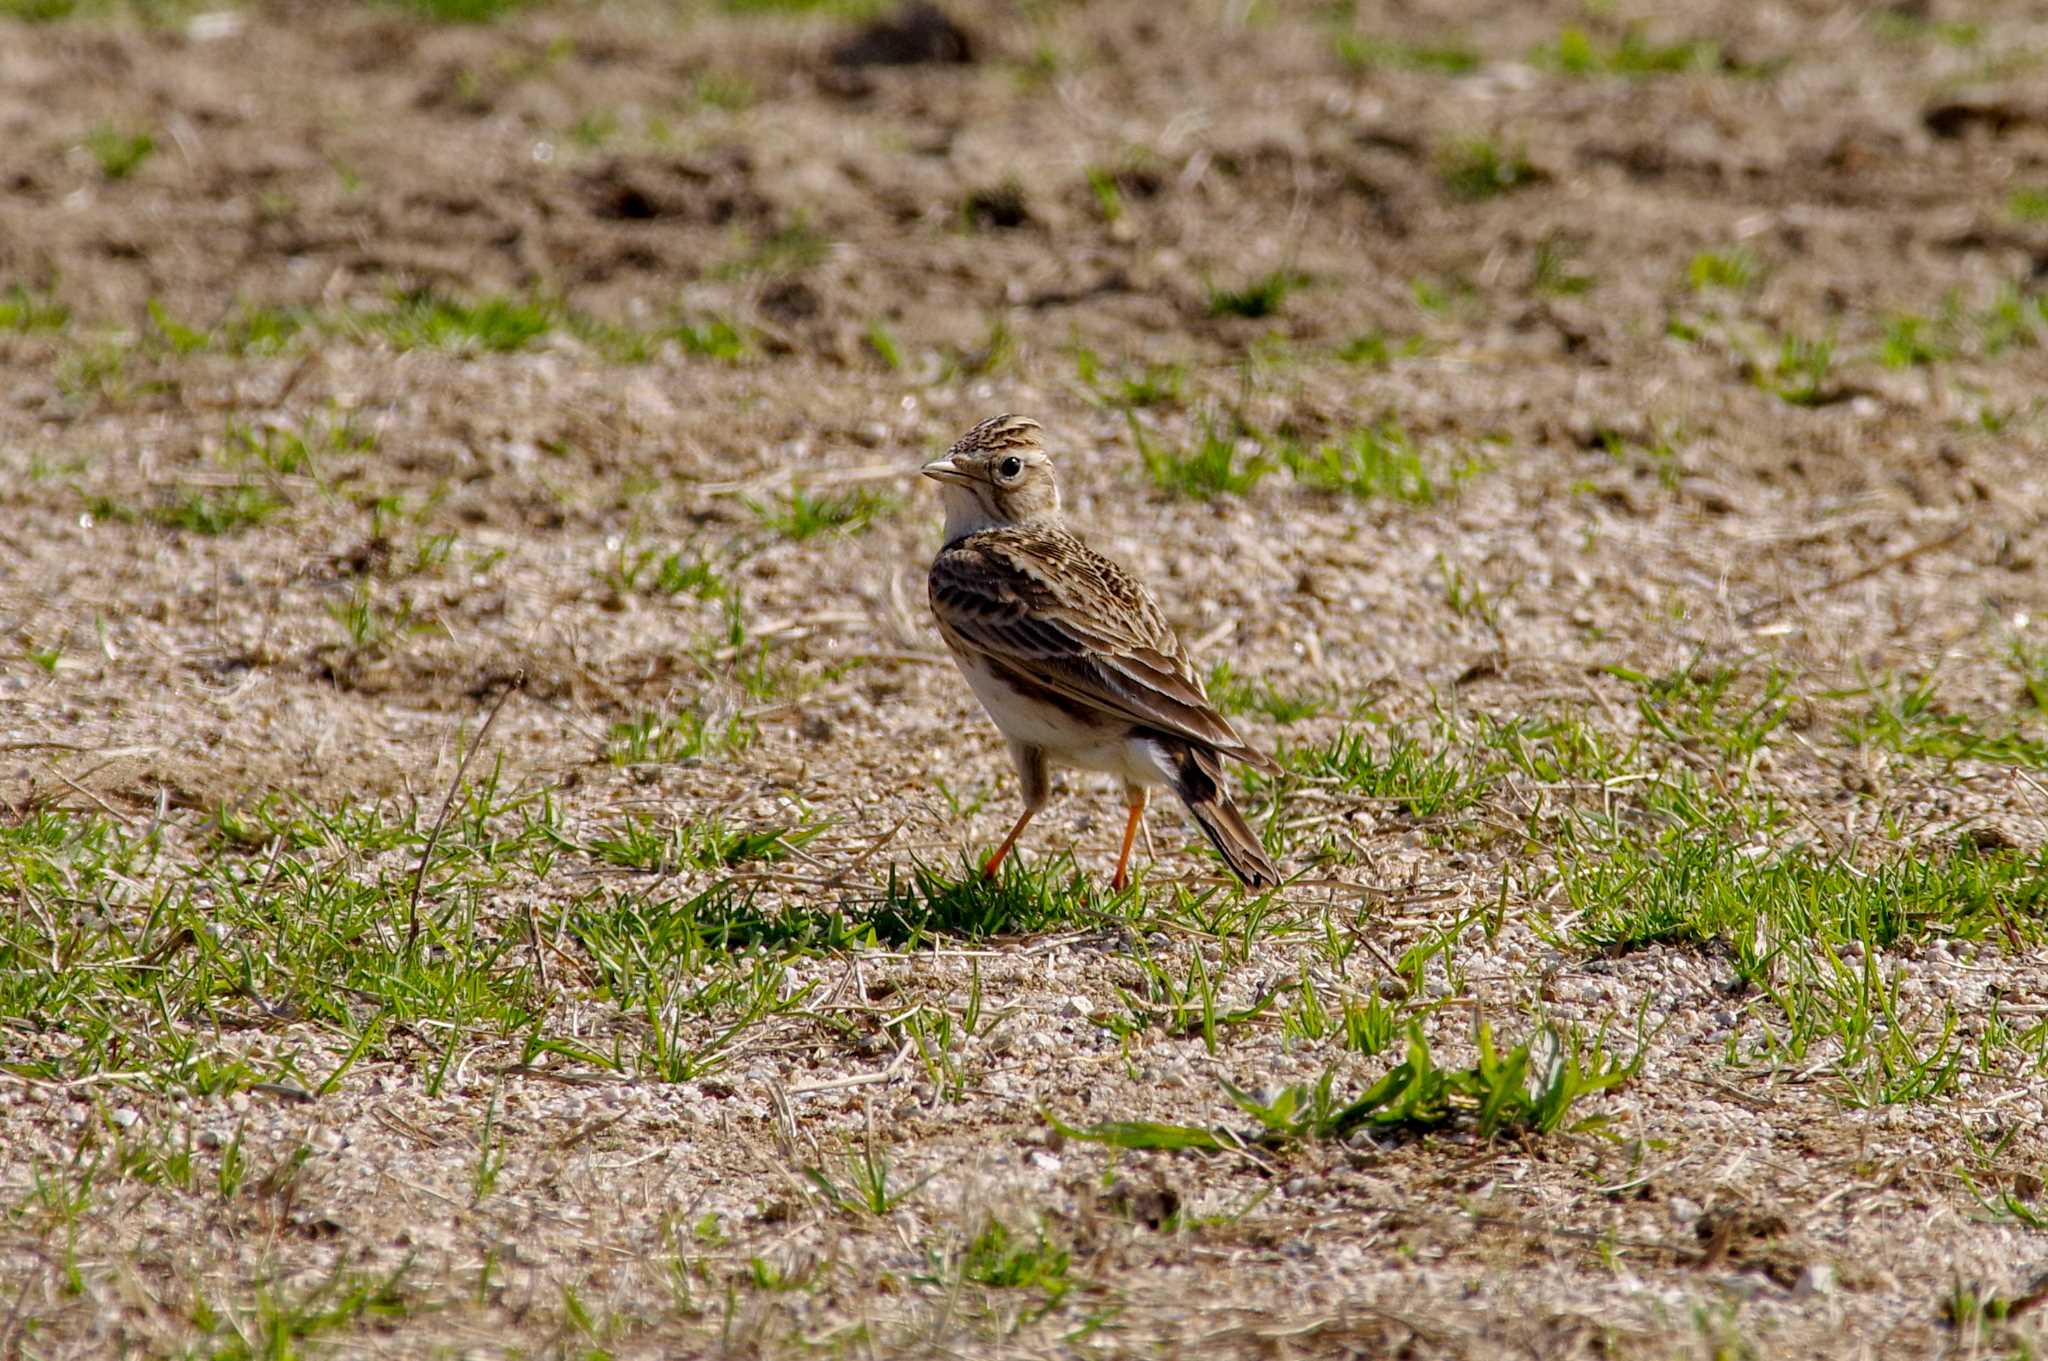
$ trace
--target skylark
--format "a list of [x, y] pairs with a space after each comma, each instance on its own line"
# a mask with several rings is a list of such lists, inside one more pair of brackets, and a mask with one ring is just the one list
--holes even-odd
[[1116, 774], [1123, 782], [1129, 812], [1113, 885], [1121, 890], [1150, 788], [1171, 787], [1233, 872], [1249, 887], [1278, 885], [1279, 872], [1231, 799], [1221, 774], [1224, 756], [1273, 773], [1277, 764], [1245, 743], [1209, 701], [1188, 653], [1147, 589], [1121, 566], [1084, 545], [1064, 527], [1055, 473], [1034, 420], [1009, 413], [981, 422], [921, 471], [943, 485], [945, 541], [929, 573], [929, 599], [943, 637], [971, 688], [1008, 742], [1022, 785], [1024, 811], [982, 870], [991, 877], [1049, 796], [1050, 764]]

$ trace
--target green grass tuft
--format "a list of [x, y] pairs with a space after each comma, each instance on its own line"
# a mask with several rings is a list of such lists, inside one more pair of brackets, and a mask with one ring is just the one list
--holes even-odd
[[1868, 869], [1798, 851], [1758, 857], [1725, 837], [1600, 840], [1560, 860], [1560, 885], [1578, 916], [1573, 935], [1585, 945], [1606, 950], [1632, 950], [1660, 944], [1722, 944], [1731, 950], [1744, 977], [1763, 977], [1770, 962], [1792, 952], [1835, 950], [1847, 943], [1879, 951], [1936, 934], [1981, 940], [2000, 930], [2005, 919], [2029, 923], [2028, 935], [2041, 936], [2040, 912], [2048, 900], [2048, 857], [2028, 859], [1961, 852], [1932, 858], [1900, 858]]
[[752, 107], [758, 98], [754, 84], [744, 76], [713, 71], [704, 71], [696, 75], [691, 82], [691, 94], [700, 107], [732, 112], [740, 112]]
[[864, 488], [838, 493], [811, 493], [800, 487], [793, 487], [779, 503], [745, 502], [763, 526], [792, 541], [801, 541], [832, 531], [852, 532], [863, 528], [879, 516], [894, 510], [897, 502], [888, 495]]
[[1858, 1106], [1930, 1100], [1950, 1091], [1973, 1052], [1957, 1037], [1955, 1006], [1943, 1000], [1910, 1004], [1900, 989], [1901, 969], [1883, 964], [1885, 950], [1935, 939], [2002, 940], [2016, 950], [2040, 947], [2048, 899], [2048, 852], [2027, 856], [1959, 850], [1927, 856], [1895, 856], [1867, 866], [1801, 849], [1773, 853], [1713, 832], [1674, 830], [1654, 839], [1629, 831], [1572, 848], [1558, 860], [1559, 884], [1571, 909], [1572, 934], [1581, 944], [1611, 950], [1710, 945], [1731, 955], [1739, 995], [1748, 993], [1747, 1019], [1728, 1042], [1730, 1060], [1808, 1066], [1817, 1051], [1838, 1078], [1843, 1099]]
[[159, 300], [152, 298], [146, 304], [147, 315], [159, 338], [173, 353], [181, 355], [194, 353], [205, 348], [209, 342], [207, 334], [181, 324], [170, 316]]
[[147, 132], [124, 132], [104, 123], [94, 127], [85, 137], [84, 144], [97, 163], [103, 175], [110, 180], [124, 179], [138, 169], [157, 150], [154, 136]]
[[1341, 787], [1358, 796], [1387, 802], [1414, 817], [1425, 818], [1470, 807], [1487, 794], [1495, 781], [1491, 772], [1460, 763], [1450, 754], [1429, 750], [1402, 732], [1390, 734], [1381, 753], [1366, 730], [1344, 729], [1323, 743], [1285, 747], [1277, 754], [1281, 765], [1296, 776]]
[[[33, 819], [0, 833], [0, 893], [34, 903], [32, 912], [0, 914], [0, 1014], [30, 1020], [32, 1031], [62, 1030], [62, 1044], [9, 1045], [14, 1070], [58, 1081], [108, 1071], [143, 1089], [198, 1094], [232, 1091], [266, 1080], [313, 1092], [330, 1084], [340, 1070], [295, 1046], [275, 1049], [212, 1028], [160, 1025], [161, 1016], [204, 1013], [255, 993], [281, 1013], [335, 1032], [355, 1055], [387, 1056], [384, 1026], [424, 1019], [510, 1036], [535, 1022], [514, 935], [480, 927], [481, 887], [501, 880], [515, 844], [534, 845], [534, 806], [484, 785], [461, 798], [424, 876], [423, 927], [443, 947], [430, 954], [404, 950], [405, 879], [365, 865], [366, 854], [388, 848], [413, 857], [426, 850], [427, 830], [412, 812], [357, 805], [326, 811], [274, 799], [245, 814], [223, 810], [215, 852], [166, 875], [150, 839], [132, 838], [92, 819]], [[244, 845], [270, 849], [260, 859], [242, 855]]]
[[823, 13], [846, 19], [870, 18], [884, 9], [883, 0], [720, 0], [721, 8], [735, 15], [781, 15], [792, 16]]
[[267, 523], [288, 507], [288, 503], [266, 488], [248, 483], [224, 488], [194, 488], [167, 500], [139, 508], [101, 496], [88, 497], [87, 511], [100, 521], [120, 523], [149, 523], [168, 529], [209, 536], [232, 534]]
[[746, 243], [732, 259], [719, 266], [714, 272], [717, 277], [730, 279], [759, 274], [787, 274], [800, 272], [822, 262], [828, 249], [828, 241], [811, 228], [806, 220], [800, 218]]
[[351, 655], [368, 656], [382, 652], [407, 635], [425, 627], [415, 617], [410, 598], [401, 594], [392, 604], [380, 603], [377, 590], [368, 577], [358, 578], [347, 598], [329, 603], [328, 611], [341, 633], [341, 645]]
[[686, 899], [642, 891], [601, 893], [584, 897], [566, 909], [562, 923], [589, 955], [607, 994], [632, 1006], [660, 995], [662, 970], [715, 973], [721, 964], [729, 966], [728, 980], [747, 979], [764, 956], [771, 962], [810, 950], [871, 948], [875, 939], [864, 927], [840, 915], [789, 909], [766, 911], [756, 905], [751, 890], [730, 882], [719, 882]]
[[1422, 352], [1425, 342], [1421, 336], [1412, 336], [1400, 339], [1378, 330], [1368, 330], [1354, 336], [1335, 349], [1334, 356], [1342, 362], [1380, 368], [1387, 366], [1394, 358], [1412, 357]]
[[2016, 189], [2009, 195], [2007, 202], [2008, 213], [2016, 222], [2027, 223], [2048, 222], [2048, 188], [2030, 186]]
[[1446, 148], [1438, 158], [1439, 176], [1449, 191], [1459, 198], [1476, 202], [1530, 186], [1544, 178], [1520, 150], [1504, 148], [1490, 139], [1479, 138], [1460, 141]]
[[0, 18], [29, 23], [48, 23], [73, 18], [98, 18], [130, 13], [143, 23], [162, 28], [183, 23], [195, 13], [210, 7], [209, 0], [0, 0]]
[[379, 0], [385, 5], [406, 10], [432, 22], [475, 24], [492, 22], [526, 6], [532, 0]]
[[[409, 1256], [388, 1273], [371, 1273], [338, 1262], [326, 1276], [302, 1289], [280, 1290], [270, 1286], [259, 1291], [246, 1309], [228, 1309], [217, 1315], [202, 1302], [193, 1319], [208, 1335], [208, 1345], [193, 1352], [217, 1358], [293, 1357], [328, 1350], [322, 1339], [335, 1334], [346, 1337], [368, 1332], [387, 1332], [413, 1314], [431, 1309], [423, 1297], [404, 1288], [405, 1277], [414, 1269]], [[290, 1186], [293, 1179], [282, 1165], [265, 1175], [264, 1184]], [[222, 1198], [231, 1201], [241, 1188], [223, 1179], [219, 1187]]]
[[1726, 65], [1718, 45], [1704, 41], [1681, 41], [1665, 44], [1651, 43], [1638, 26], [1630, 25], [1617, 41], [1603, 42], [1577, 26], [1562, 29], [1555, 43], [1537, 49], [1534, 62], [1571, 75], [1614, 75], [1637, 78], [1678, 73], [1691, 70], [1716, 70]]
[[1578, 296], [1591, 291], [1598, 283], [1596, 276], [1581, 272], [1575, 267], [1572, 247], [1562, 232], [1554, 231], [1548, 233], [1537, 243], [1531, 265], [1529, 288], [1533, 292], [1564, 296]]
[[[490, 297], [464, 302], [424, 290], [397, 295], [383, 309], [328, 311], [287, 304], [247, 305], [210, 332], [180, 323], [157, 301], [149, 302], [150, 345], [179, 354], [214, 352], [242, 356], [268, 356], [285, 352], [304, 335], [315, 332], [359, 341], [379, 339], [402, 351], [423, 349], [481, 353], [513, 353], [558, 330], [575, 335], [613, 363], [645, 363], [672, 342], [686, 354], [735, 363], [745, 358], [752, 347], [749, 334], [723, 315], [673, 321], [648, 329], [622, 325], [569, 309], [558, 302], [534, 297]], [[53, 329], [69, 316], [60, 306], [18, 287], [0, 296], [0, 329]]]
[[1219, 710], [1227, 715], [1256, 712], [1277, 723], [1288, 724], [1317, 716], [1326, 711], [1330, 702], [1327, 697], [1308, 693], [1283, 694], [1264, 682], [1238, 677], [1229, 662], [1218, 662], [1209, 671], [1205, 684], [1206, 693]]
[[71, 314], [69, 307], [42, 293], [34, 292], [17, 283], [0, 293], [0, 330], [18, 332], [61, 331], [69, 324]]
[[1447, 44], [1412, 44], [1347, 33], [1337, 35], [1333, 45], [1340, 60], [1352, 70], [1397, 69], [1460, 76], [1475, 72], [1481, 64], [1480, 56], [1469, 48]]
[[150, 512], [150, 520], [165, 527], [208, 536], [229, 534], [264, 524], [286, 508], [287, 503], [266, 489], [249, 485], [239, 485], [231, 488], [192, 491], [167, 506]]
[[1418, 1026], [1411, 1026], [1405, 1058], [1357, 1097], [1344, 1101], [1334, 1094], [1334, 1074], [1328, 1071], [1314, 1084], [1292, 1084], [1268, 1101], [1224, 1082], [1225, 1091], [1238, 1108], [1258, 1122], [1258, 1129], [1247, 1139], [1213, 1128], [1116, 1120], [1078, 1129], [1053, 1122], [1066, 1136], [1126, 1149], [1180, 1149], [1220, 1153], [1251, 1142], [1282, 1150], [1307, 1141], [1344, 1140], [1362, 1130], [1421, 1136], [1469, 1120], [1483, 1139], [1512, 1134], [1599, 1130], [1607, 1121], [1602, 1115], [1570, 1120], [1574, 1107], [1585, 1098], [1617, 1087], [1638, 1074], [1643, 1055], [1624, 1061], [1607, 1053], [1603, 1038], [1587, 1043], [1573, 1033], [1548, 1025], [1504, 1051], [1495, 1046], [1490, 1027], [1481, 1022], [1475, 1037], [1479, 1060], [1469, 1069], [1440, 1068]]
[[864, 337], [865, 342], [870, 350], [888, 370], [901, 372], [905, 362], [899, 342], [885, 323], [878, 319], [870, 323]]
[[1276, 270], [1253, 280], [1236, 289], [1208, 288], [1206, 305], [1209, 316], [1232, 316], [1255, 319], [1276, 315], [1282, 308], [1288, 295], [1305, 287], [1311, 282], [1307, 275], [1294, 270]]
[[737, 717], [715, 721], [693, 708], [665, 719], [653, 714], [643, 714], [611, 726], [606, 756], [614, 765], [627, 766], [655, 763], [687, 763], [734, 755], [751, 745], [758, 733], [752, 721]]
[[1781, 339], [1780, 351], [1775, 365], [1765, 376], [1764, 384], [1783, 401], [1798, 406], [1816, 406], [1833, 399], [1834, 389], [1830, 378], [1836, 345], [1832, 336], [1816, 338], [1788, 335]]
[[1146, 408], [1177, 404], [1181, 399], [1186, 379], [1186, 368], [1177, 364], [1147, 364], [1141, 374], [1119, 378], [1112, 399], [1126, 408]]
[[1051, 1243], [1041, 1226], [1028, 1240], [1014, 1234], [999, 1220], [991, 1219], [967, 1246], [960, 1262], [960, 1274], [963, 1280], [990, 1288], [1035, 1291], [1043, 1297], [1043, 1310], [1054, 1308], [1072, 1287], [1069, 1274], [1072, 1253]]
[[801, 910], [768, 914], [755, 907], [750, 893], [721, 882], [686, 900], [628, 892], [586, 897], [567, 910], [560, 926], [581, 952], [597, 980], [596, 996], [614, 1003], [634, 1024], [613, 1034], [609, 1054], [569, 1035], [528, 1044], [533, 1054], [553, 1051], [575, 1061], [620, 1071], [636, 1071], [662, 1082], [692, 1081], [719, 1070], [756, 1025], [802, 1007], [816, 985], [789, 986], [782, 960], [804, 950], [859, 945], [841, 921]]
[[1738, 247], [1723, 251], [1708, 251], [1694, 254], [1687, 268], [1687, 283], [1695, 291], [1714, 289], [1742, 291], [1751, 287], [1759, 278], [1759, 265], [1754, 255], [1746, 249]]
[[2015, 724], [1999, 732], [1984, 732], [1963, 715], [1948, 710], [1939, 700], [1935, 679], [1927, 676], [1909, 684], [1892, 679], [1860, 691], [1834, 692], [1829, 699], [1867, 694], [1871, 700], [1864, 712], [1841, 725], [1844, 738], [1859, 745], [1873, 745], [1907, 756], [1951, 763], [1964, 760], [2048, 770], [2048, 741], [2027, 735]]
[[588, 839], [582, 848], [595, 859], [620, 867], [642, 871], [670, 873], [680, 869], [721, 869], [751, 862], [779, 861], [824, 831], [824, 826], [738, 828], [713, 815], [664, 827], [647, 817], [629, 816], [612, 832]]
[[593, 574], [613, 595], [641, 594], [672, 597], [686, 593], [699, 599], [726, 598], [732, 587], [708, 556], [679, 548], [663, 555], [656, 549], [638, 549], [629, 542], [618, 547], [613, 563]]
[[1002, 935], [1029, 934], [1099, 924], [1105, 919], [1105, 904], [1071, 860], [1063, 856], [1042, 858], [1027, 864], [1013, 853], [994, 880], [984, 878], [972, 864], [957, 879], [918, 863], [904, 871], [892, 865], [879, 901], [859, 916], [877, 941], [913, 950], [943, 937], [981, 939]]
[[747, 337], [729, 319], [715, 316], [696, 323], [679, 323], [663, 333], [678, 343], [686, 353], [732, 363], [744, 358], [749, 348]]
[[1399, 1005], [1372, 994], [1360, 999], [1342, 996], [1334, 997], [1335, 1007], [1324, 1001], [1325, 990], [1317, 985], [1310, 969], [1305, 964], [1295, 985], [1295, 1001], [1282, 1017], [1282, 1034], [1292, 1046], [1311, 1046], [1332, 1039], [1347, 1051], [1371, 1057], [1385, 1051], [1401, 1033]]
[[1085, 177], [1099, 216], [1104, 223], [1113, 224], [1121, 219], [1125, 211], [1122, 192], [1115, 171], [1101, 166], [1088, 166], [1085, 171]]
[[2048, 295], [2026, 291], [2012, 285], [2005, 285], [1990, 306], [1976, 316], [1985, 355], [1995, 358], [2010, 349], [2032, 349], [2040, 346], [2044, 324], [2048, 324]]
[[1574, 714], [1541, 714], [1505, 718], [1483, 715], [1474, 740], [1500, 754], [1496, 764], [1540, 783], [1584, 782], [1605, 784], [1613, 780], [1639, 776], [1644, 772], [1635, 758], [1640, 744], [1633, 741], [1626, 746]]
[[2008, 648], [2008, 664], [2019, 678], [2024, 701], [2030, 704], [2039, 715], [2048, 716], [2048, 648], [2031, 645], [2023, 638], [2014, 638]]
[[1931, 38], [1954, 47], [1967, 48], [1975, 46], [1982, 38], [1982, 29], [1975, 23], [1930, 18], [1916, 11], [1918, 7], [1877, 8], [1869, 12], [1867, 20], [1873, 32], [1881, 37], [1894, 41], [1908, 41]]
[[1431, 505], [1471, 475], [1470, 465], [1459, 468], [1441, 483], [1430, 472], [1405, 430], [1389, 419], [1354, 432], [1339, 440], [1320, 444], [1312, 450], [1291, 443], [1282, 447], [1280, 456], [1298, 483], [1315, 491], [1353, 496], [1362, 499], [1388, 499], [1416, 505]]
[[426, 291], [402, 295], [386, 311], [359, 315], [343, 323], [361, 333], [380, 336], [400, 351], [425, 349], [499, 353], [517, 351], [551, 330], [557, 318], [554, 309], [537, 301], [508, 298], [488, 298], [473, 304], [450, 300]]
[[1951, 357], [1951, 349], [1934, 335], [1937, 324], [1919, 316], [1899, 315], [1888, 320], [1879, 351], [1880, 362], [1889, 368], [1900, 369], [1927, 366]]
[[1133, 417], [1131, 427], [1142, 463], [1155, 485], [1169, 493], [1206, 500], [1221, 495], [1246, 495], [1272, 470], [1272, 465], [1257, 453], [1241, 454], [1237, 436], [1219, 431], [1214, 424], [1205, 422], [1199, 442], [1185, 453], [1164, 449], [1148, 439]]
[[321, 460], [328, 455], [367, 452], [376, 449], [378, 436], [355, 425], [352, 414], [343, 411], [317, 423], [310, 421], [301, 429], [267, 424], [252, 426], [230, 421], [223, 432], [221, 455], [223, 462], [237, 466], [256, 465], [277, 476], [319, 476]]
[[935, 1176], [936, 1171], [908, 1185], [891, 1186], [892, 1164], [888, 1155], [870, 1145], [847, 1157], [837, 1178], [821, 1166], [806, 1167], [803, 1174], [827, 1205], [837, 1213], [856, 1216], [865, 1215], [879, 1218], [890, 1214], [913, 1196]]
[[266, 356], [283, 352], [295, 338], [314, 324], [313, 315], [306, 309], [288, 306], [246, 306], [216, 333], [215, 342], [228, 353], [240, 356]]
[[1638, 710], [1651, 732], [1678, 747], [1711, 749], [1746, 766], [1765, 750], [1773, 733], [1784, 723], [1791, 707], [1789, 675], [1770, 666], [1759, 683], [1752, 684], [1740, 666], [1689, 667], [1657, 678], [1615, 666], [1608, 672], [1639, 687]]

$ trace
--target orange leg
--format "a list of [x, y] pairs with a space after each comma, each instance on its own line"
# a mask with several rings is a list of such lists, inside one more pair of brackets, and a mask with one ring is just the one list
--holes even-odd
[[1120, 891], [1128, 885], [1127, 869], [1134, 843], [1147, 803], [1147, 793], [1142, 787], [1128, 791], [1128, 818], [1118, 863], [1112, 882], [1112, 889]]
[[1027, 825], [1038, 810], [1036, 806], [1028, 805], [1001, 844], [983, 866], [982, 875], [983, 879], [994, 879], [1002, 862], [1013, 848]]

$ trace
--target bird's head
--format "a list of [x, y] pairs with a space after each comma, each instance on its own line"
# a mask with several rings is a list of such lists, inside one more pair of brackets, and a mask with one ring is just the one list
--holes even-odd
[[923, 474], [941, 483], [946, 515], [945, 537], [948, 543], [984, 528], [1035, 521], [1058, 520], [1061, 501], [1053, 466], [1040, 441], [1040, 427], [1036, 420], [1008, 413], [981, 422], [955, 442], [944, 457], [922, 466]]

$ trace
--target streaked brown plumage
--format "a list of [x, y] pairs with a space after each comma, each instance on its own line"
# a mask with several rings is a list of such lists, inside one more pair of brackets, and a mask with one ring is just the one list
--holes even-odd
[[931, 567], [928, 595], [942, 635], [976, 694], [1009, 742], [1023, 787], [1025, 811], [984, 869], [992, 874], [1049, 794], [1048, 767], [1052, 762], [1120, 775], [1130, 811], [1114, 884], [1123, 886], [1133, 840], [1151, 787], [1171, 786], [1239, 879], [1254, 887], [1277, 885], [1280, 876], [1222, 784], [1222, 757], [1277, 771], [1270, 758], [1247, 745], [1209, 701], [1194, 665], [1150, 593], [1122, 567], [1076, 539], [1061, 522], [1057, 481], [1033, 420], [1005, 414], [979, 424], [923, 472], [945, 485], [947, 541]]

